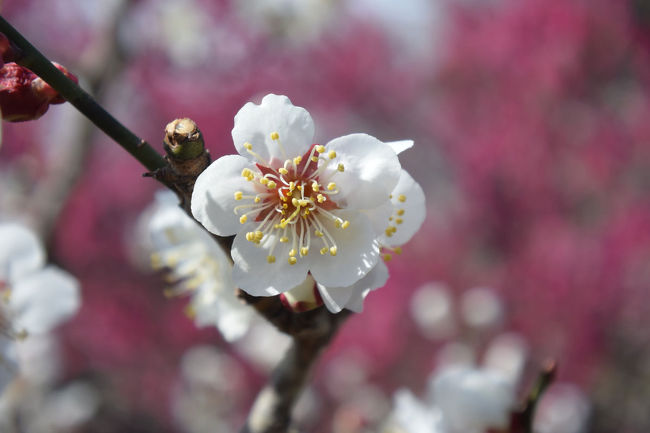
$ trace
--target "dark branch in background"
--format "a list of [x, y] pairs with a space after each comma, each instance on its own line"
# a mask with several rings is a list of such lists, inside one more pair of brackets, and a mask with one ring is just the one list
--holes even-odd
[[153, 170], [163, 167], [165, 163], [161, 156], [142, 139], [138, 137], [113, 117], [86, 92], [63, 74], [13, 27], [0, 15], [0, 32], [5, 34], [20, 51], [16, 63], [29, 69], [39, 76], [53, 88], [65, 99], [73, 105], [99, 128], [126, 150], [148, 169]]
[[[168, 124], [165, 130], [164, 146], [167, 155], [164, 159], [152, 148], [115, 119], [88, 94], [59, 71], [0, 15], [0, 32], [5, 34], [20, 51], [16, 62], [38, 75], [83, 114], [151, 171], [145, 175], [156, 179], [178, 194], [181, 206], [191, 218], [191, 197], [195, 181], [199, 175], [211, 162], [210, 154], [205, 148], [202, 135], [195, 123], [189, 119], [178, 119]], [[293, 313], [283, 307], [278, 296], [257, 298], [240, 291], [240, 298], [281, 331], [292, 337], [292, 345], [271, 375], [267, 384], [260, 392], [251, 409], [242, 433], [279, 433], [288, 431], [291, 426], [291, 413], [317, 358], [349, 315], [348, 311], [332, 314], [323, 307], [304, 313]], [[227, 238], [212, 236], [227, 252], [231, 248], [233, 237]]]

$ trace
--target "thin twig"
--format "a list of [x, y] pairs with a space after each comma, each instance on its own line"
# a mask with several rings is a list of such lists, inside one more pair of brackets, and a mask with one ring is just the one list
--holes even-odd
[[165, 162], [161, 156], [142, 139], [137, 136], [113, 117], [86, 92], [61, 72], [14, 28], [0, 15], [0, 32], [5, 34], [21, 52], [16, 62], [34, 72], [46, 82], [90, 120], [147, 168], [152, 171], [165, 166]]

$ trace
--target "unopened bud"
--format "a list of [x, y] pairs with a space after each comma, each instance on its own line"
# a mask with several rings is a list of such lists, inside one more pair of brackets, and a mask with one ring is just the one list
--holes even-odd
[[314, 309], [323, 305], [323, 301], [318, 290], [316, 283], [312, 277], [309, 274], [306, 279], [302, 283], [288, 291], [281, 294], [280, 299], [284, 307], [293, 312], [304, 312]]
[[[56, 104], [64, 102], [63, 98], [48, 84], [30, 70], [10, 61], [0, 69], [0, 108], [3, 120], [17, 122], [37, 119], [45, 113], [51, 104]], [[65, 68], [55, 63], [54, 65], [71, 79], [77, 83], [76, 77], [68, 72]]]
[[195, 122], [188, 118], [181, 118], [168, 123], [165, 129], [164, 148], [169, 156], [181, 160], [187, 160], [195, 158], [201, 155], [205, 149], [202, 134]]

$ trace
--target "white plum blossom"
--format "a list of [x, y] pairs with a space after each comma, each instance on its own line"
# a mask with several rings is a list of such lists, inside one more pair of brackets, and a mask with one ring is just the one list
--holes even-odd
[[146, 214], [145, 222], [149, 246], [152, 250], [152, 264], [157, 268], [166, 267], [169, 271], [167, 278], [173, 285], [166, 293], [170, 295], [192, 294], [191, 300], [187, 310], [198, 326], [216, 326], [227, 341], [232, 341], [242, 337], [249, 327], [253, 311], [244, 305], [235, 295], [235, 287], [231, 277], [231, 265], [227, 256], [215, 240], [180, 208], [175, 194], [169, 191], [162, 191], [156, 195], [156, 202]]
[[[353, 134], [337, 138], [324, 145], [313, 144], [314, 124], [307, 110], [293, 105], [287, 97], [270, 94], [264, 97], [260, 105], [248, 103], [236, 114], [232, 136], [239, 155], [223, 156], [210, 165], [197, 179], [192, 197], [192, 213], [209, 231], [221, 236], [235, 236], [231, 254], [234, 262], [233, 279], [237, 286], [255, 296], [270, 296], [291, 291], [286, 297], [301, 302], [303, 293], [313, 300], [302, 304], [310, 307], [321, 299], [330, 311], [337, 312], [344, 308], [360, 311], [367, 292], [384, 284], [388, 276], [387, 267], [380, 261], [380, 250], [384, 247], [395, 251], [417, 231], [424, 218], [424, 196], [420, 187], [401, 167], [397, 153], [412, 145], [411, 140], [389, 144], [365, 134]], [[309, 282], [312, 277], [318, 292]]]
[[5, 355], [0, 355], [0, 361], [12, 363], [15, 353], [15, 342], [26, 338], [30, 335], [43, 335], [75, 314], [80, 306], [79, 284], [77, 280], [68, 273], [52, 265], [46, 265], [44, 248], [35, 234], [23, 225], [16, 223], [0, 223], [0, 345]]

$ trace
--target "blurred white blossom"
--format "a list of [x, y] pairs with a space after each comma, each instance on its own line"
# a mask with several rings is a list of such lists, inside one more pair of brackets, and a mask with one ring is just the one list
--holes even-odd
[[226, 254], [210, 235], [180, 209], [175, 195], [169, 191], [162, 191], [156, 195], [156, 200], [152, 207], [144, 213], [144, 225], [146, 229], [146, 241], [152, 253], [152, 263], [154, 267], [168, 269], [167, 281], [173, 285], [165, 292], [169, 295], [192, 294], [187, 311], [199, 326], [216, 326], [227, 341], [232, 341], [242, 337], [248, 329], [253, 312], [236, 297], [234, 284], [231, 277], [231, 265]]
[[31, 335], [43, 335], [74, 315], [80, 306], [79, 283], [70, 274], [54, 266], [45, 264], [45, 252], [39, 239], [29, 228], [17, 223], [0, 223], [0, 337], [4, 353], [1, 357], [4, 363], [16, 362], [16, 340], [23, 340]]

